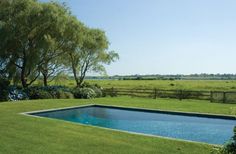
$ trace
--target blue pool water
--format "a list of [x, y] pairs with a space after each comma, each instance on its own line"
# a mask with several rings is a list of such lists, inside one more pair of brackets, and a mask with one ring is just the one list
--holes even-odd
[[93, 105], [95, 106], [91, 106], [85, 107], [51, 111], [47, 112], [31, 113], [33, 115], [58, 119], [89, 125], [97, 126], [114, 129], [140, 133], [174, 138], [188, 140], [193, 141], [204, 142], [212, 144], [222, 144], [228, 140], [233, 136], [233, 128], [236, 124], [236, 120], [232, 118], [226, 119], [228, 118], [208, 116], [181, 114], [168, 112], [150, 111], [130, 109], [117, 108], [113, 107], [108, 107]]

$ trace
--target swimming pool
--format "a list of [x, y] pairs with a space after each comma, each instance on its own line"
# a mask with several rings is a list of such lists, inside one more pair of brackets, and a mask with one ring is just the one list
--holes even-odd
[[59, 119], [82, 124], [102, 127], [119, 130], [158, 136], [167, 137], [186, 140], [192, 141], [203, 142], [213, 144], [222, 144], [228, 140], [233, 136], [233, 128], [236, 124], [236, 118], [232, 117], [217, 116], [211, 115], [194, 114], [190, 113], [184, 113], [165, 111], [152, 110], [140, 109], [117, 107], [94, 105], [80, 107], [70, 108], [40, 112], [33, 112], [28, 114], [36, 116], [52, 118]]

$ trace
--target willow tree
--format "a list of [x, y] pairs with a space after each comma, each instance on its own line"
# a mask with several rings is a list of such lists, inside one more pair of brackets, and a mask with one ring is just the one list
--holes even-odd
[[63, 58], [63, 64], [69, 68], [69, 70], [72, 70], [75, 81], [78, 86], [79, 82], [77, 71], [78, 67], [79, 67], [80, 55], [79, 49], [81, 49], [83, 45], [84, 36], [86, 32], [87, 28], [80, 22], [74, 17], [70, 17], [67, 21], [66, 35], [64, 36], [67, 41], [65, 48], [66, 54]]
[[118, 54], [116, 52], [112, 51], [108, 51], [109, 42], [105, 34], [106, 33], [99, 29], [94, 29], [86, 28], [83, 33], [83, 35], [82, 46], [76, 48], [76, 49], [70, 57], [69, 61], [71, 62], [72, 69], [75, 81], [76, 81], [76, 85], [79, 87], [83, 84], [85, 76], [89, 72], [106, 73], [105, 69], [104, 64], [109, 64], [119, 58]]
[[[36, 76], [35, 65], [37, 64], [38, 58], [37, 52], [36, 50], [41, 43], [42, 39], [42, 35], [40, 36], [40, 32], [43, 27], [39, 28], [42, 23], [37, 19], [39, 15], [41, 8], [35, 1], [31, 0], [15, 0], [11, 1], [5, 2], [1, 4], [0, 15], [1, 24], [0, 31], [1, 35], [0, 40], [1, 43], [0, 48], [1, 52], [5, 52], [8, 56], [9, 60], [9, 63], [14, 65], [16, 69], [20, 70], [22, 84], [24, 88], [25, 87], [33, 82], [37, 78], [38, 74]], [[28, 77], [31, 76], [32, 80], [28, 82]], [[35, 77], [32, 77], [34, 73]]]
[[61, 72], [64, 67], [63, 66], [62, 61], [63, 55], [67, 49], [68, 41], [72, 41], [66, 38], [68, 31], [67, 33], [69, 27], [68, 26], [67, 27], [68, 21], [71, 17], [69, 10], [64, 6], [58, 3], [52, 2], [48, 2], [50, 3], [43, 3], [43, 14], [44, 18], [42, 22], [45, 24], [49, 25], [52, 29], [44, 34], [45, 43], [43, 48], [40, 51], [40, 61], [38, 65], [39, 70], [43, 76], [43, 80], [44, 86], [47, 86], [49, 78], [53, 78], [51, 80], [59, 73]]
[[[0, 11], [0, 49], [2, 57], [6, 60], [7, 58], [7, 65], [11, 67], [14, 71], [12, 72], [19, 72], [21, 82], [23, 87], [26, 87], [30, 85], [38, 78], [40, 74], [48, 65], [54, 57], [57, 57], [59, 51], [61, 53], [61, 49], [59, 50], [64, 43], [63, 37], [65, 29], [65, 21], [70, 14], [68, 10], [63, 6], [57, 3], [52, 2], [48, 3], [42, 3], [35, 0], [1, 0]], [[47, 76], [49, 75], [45, 73]]]

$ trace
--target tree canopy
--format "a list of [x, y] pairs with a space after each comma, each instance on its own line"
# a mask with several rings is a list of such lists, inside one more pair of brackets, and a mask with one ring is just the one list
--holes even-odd
[[69, 54], [69, 58], [72, 66], [72, 69], [77, 86], [81, 86], [83, 82], [87, 72], [92, 71], [102, 73], [106, 73], [105, 68], [102, 64], [109, 64], [119, 58], [118, 54], [113, 51], [107, 51], [109, 43], [106, 36], [104, 32], [98, 29], [90, 29], [86, 28], [84, 36], [83, 39], [83, 43], [81, 48], [78, 47], [73, 54]]
[[38, 77], [42, 76], [44, 80], [44, 85], [47, 86], [49, 76], [50, 77], [54, 77], [59, 73], [68, 70], [72, 70], [77, 86], [80, 86], [83, 82], [85, 76], [88, 71], [105, 72], [104, 64], [108, 64], [118, 58], [118, 54], [113, 51], [108, 51], [109, 44], [106, 35], [102, 30], [89, 28], [87, 27], [71, 14], [70, 10], [63, 4], [52, 2], [43, 3], [36, 0], [0, 0], [0, 7], [0, 71], [5, 74], [9, 79], [20, 80], [23, 87], [27, 87], [33, 83]]

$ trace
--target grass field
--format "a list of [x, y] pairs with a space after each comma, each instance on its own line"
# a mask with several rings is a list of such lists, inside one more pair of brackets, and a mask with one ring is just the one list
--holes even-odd
[[96, 83], [104, 87], [119, 87], [138, 88], [150, 88], [169, 89], [174, 89], [193, 90], [235, 90], [236, 92], [236, 81], [227, 81], [217, 80], [219, 81], [213, 80], [177, 80], [173, 81], [167, 80], [130, 80], [132, 81], [126, 80], [110, 80], [112, 81], [106, 80], [94, 80], [92, 81], [88, 81], [91, 83]]
[[200, 154], [209, 154], [213, 146], [205, 144], [166, 139], [157, 137], [150, 137], [125, 133], [76, 124], [64, 121], [52, 119], [29, 117], [18, 113], [37, 110], [57, 108], [89, 104], [97, 104], [114, 105], [134, 107], [140, 107], [154, 109], [159, 109], [179, 111], [197, 112], [236, 115], [236, 105], [230, 104], [226, 104], [210, 103], [206, 101], [188, 100], [179, 101], [172, 99], [146, 99], [123, 97], [118, 97], [116, 98], [102, 98], [91, 100], [45, 100], [25, 101], [14, 103], [0, 103], [0, 153], [64, 153], [81, 153], [85, 154], [90, 153], [102, 154], [106, 153], [113, 154], [123, 153], [136, 154], [154, 153], [163, 154], [169, 153], [182, 154]]
[[[167, 80], [89, 80], [85, 81], [88, 82], [92, 84], [98, 84], [101, 86], [105, 88], [112, 88], [110, 87], [119, 88], [146, 88], [151, 89], [149, 88], [167, 89], [171, 89], [176, 90], [174, 89], [191, 90], [203, 90], [212, 91], [217, 90], [236, 91], [236, 81], [234, 80], [173, 80], [175, 81]], [[58, 84], [63, 84], [67, 86], [75, 86], [74, 80], [68, 80], [66, 81], [61, 82]], [[56, 83], [52, 83], [50, 84], [54, 84]]]

